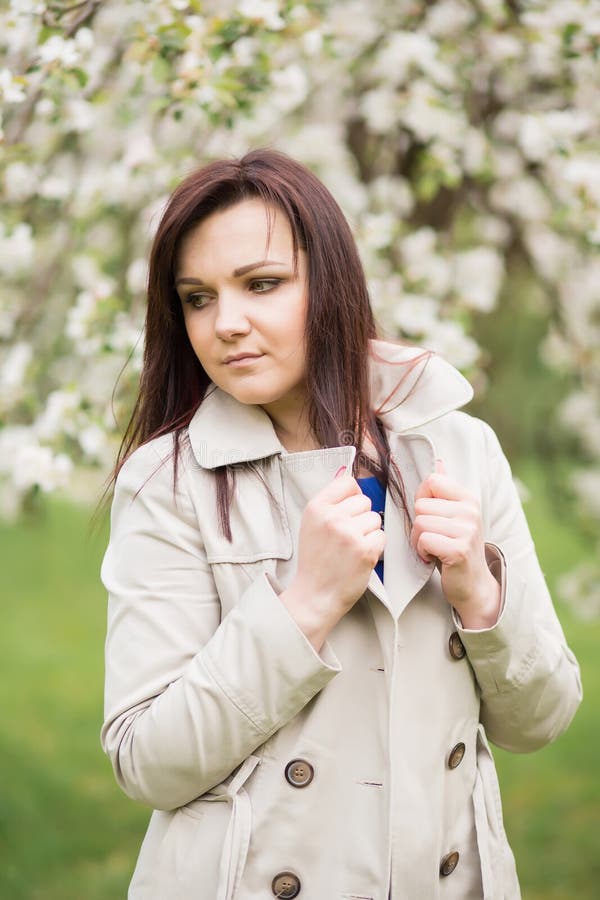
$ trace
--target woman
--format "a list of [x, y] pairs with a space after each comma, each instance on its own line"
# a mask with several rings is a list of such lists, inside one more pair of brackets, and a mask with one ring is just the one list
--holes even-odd
[[498, 746], [525, 753], [551, 741], [567, 728], [581, 697], [578, 668], [553, 609], [505, 458], [490, 427], [457, 410], [472, 397], [470, 386], [454, 368], [431, 354], [377, 339], [361, 264], [347, 223], [329, 192], [306, 168], [274, 150], [255, 150], [239, 160], [217, 161], [192, 174], [174, 191], [157, 231], [150, 262], [145, 358], [138, 400], [117, 468], [111, 537], [101, 573], [110, 596], [107, 648], [106, 715], [101, 739], [125, 793], [155, 808], [128, 894], [135, 900], [265, 900], [269, 896], [315, 900], [518, 898], [520, 888], [503, 828], [497, 779], [486, 735]]

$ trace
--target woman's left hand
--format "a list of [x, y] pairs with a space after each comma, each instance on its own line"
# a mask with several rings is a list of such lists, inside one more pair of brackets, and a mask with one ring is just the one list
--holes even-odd
[[476, 629], [490, 627], [497, 621], [501, 600], [500, 585], [489, 570], [486, 560], [480, 506], [478, 500], [463, 487], [447, 475], [442, 462], [437, 460], [436, 471], [421, 483], [415, 496], [415, 518], [411, 534], [411, 544], [422, 559], [428, 563], [434, 558], [439, 561], [443, 591], [447, 600], [457, 611], [465, 628]]

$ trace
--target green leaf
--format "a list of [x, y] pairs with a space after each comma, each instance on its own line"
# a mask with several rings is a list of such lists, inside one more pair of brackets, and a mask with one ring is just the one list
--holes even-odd
[[89, 78], [88, 73], [84, 70], [80, 68], [74, 68], [70, 70], [72, 74], [76, 79], [79, 84], [82, 88], [86, 86], [88, 82]]
[[62, 36], [62, 31], [60, 28], [43, 25], [39, 32], [38, 41], [38, 45], [41, 45], [48, 41], [51, 37], [56, 36]]
[[172, 73], [172, 68], [168, 61], [161, 55], [157, 55], [154, 60], [152, 66], [152, 74], [155, 80], [160, 83], [164, 83], [170, 80]]
[[565, 26], [562, 33], [563, 43], [567, 45], [571, 43], [575, 35], [581, 30], [581, 26], [577, 23], [572, 22]]

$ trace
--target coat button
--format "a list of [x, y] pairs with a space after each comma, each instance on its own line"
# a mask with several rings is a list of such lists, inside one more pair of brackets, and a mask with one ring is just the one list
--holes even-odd
[[443, 878], [449, 875], [455, 870], [459, 860], [459, 852], [453, 851], [442, 858], [440, 865], [440, 874]]
[[466, 651], [458, 632], [454, 632], [450, 635], [449, 642], [449, 650], [451, 657], [458, 660], [463, 658], [466, 654]]
[[288, 783], [297, 788], [302, 788], [310, 784], [314, 777], [314, 767], [304, 759], [294, 759], [285, 767], [285, 776]]
[[448, 766], [450, 769], [454, 769], [458, 767], [464, 758], [466, 748], [464, 742], [459, 742], [451, 750], [448, 757]]
[[272, 891], [274, 895], [282, 900], [291, 900], [299, 895], [301, 888], [301, 883], [299, 878], [293, 873], [288, 871], [279, 873], [275, 876], [272, 882]]

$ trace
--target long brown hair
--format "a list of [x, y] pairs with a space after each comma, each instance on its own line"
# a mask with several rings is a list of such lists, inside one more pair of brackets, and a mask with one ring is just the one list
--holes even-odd
[[[306, 251], [308, 270], [308, 301], [305, 331], [307, 404], [309, 425], [322, 448], [353, 443], [357, 449], [354, 473], [362, 463], [384, 482], [406, 510], [402, 478], [389, 454], [383, 427], [370, 405], [369, 370], [369, 340], [377, 337], [365, 276], [353, 236], [341, 209], [329, 191], [310, 170], [284, 153], [264, 147], [250, 152], [238, 159], [214, 161], [193, 172], [173, 191], [158, 227], [150, 254], [144, 357], [138, 396], [118, 454], [113, 480], [133, 450], [147, 441], [170, 432], [174, 434], [174, 465], [176, 474], [182, 439], [211, 382], [192, 349], [185, 328], [180, 300], [175, 289], [175, 268], [181, 239], [188, 231], [212, 213], [248, 199], [260, 198], [269, 207], [282, 210], [291, 225], [295, 265], [299, 247]], [[236, 471], [230, 465], [215, 469], [220, 527], [229, 540], [233, 539], [228, 516]], [[373, 460], [361, 451], [367, 434], [376, 448], [377, 460]]]

